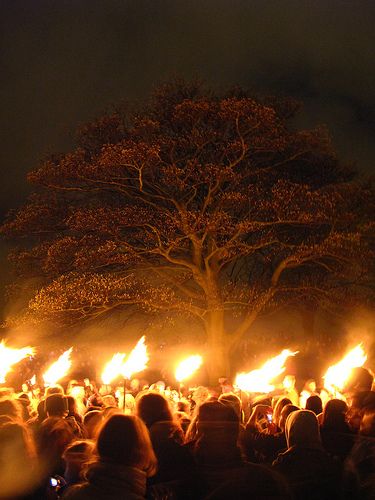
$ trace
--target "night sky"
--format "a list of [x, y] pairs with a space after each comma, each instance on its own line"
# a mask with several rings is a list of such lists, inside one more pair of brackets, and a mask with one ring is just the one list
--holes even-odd
[[291, 95], [303, 100], [305, 106], [298, 123], [304, 127], [326, 122], [331, 131], [342, 161], [356, 164], [361, 171], [372, 174], [375, 168], [375, 0], [369, 0], [109, 0], [0, 0], [1, 41], [0, 64], [1, 126], [0, 171], [2, 191], [0, 210], [2, 216], [25, 200], [28, 192], [25, 176], [47, 154], [72, 148], [76, 126], [99, 115], [120, 100], [145, 97], [157, 83], [174, 76], [205, 79], [212, 86], [219, 88], [235, 84], [268, 92]]

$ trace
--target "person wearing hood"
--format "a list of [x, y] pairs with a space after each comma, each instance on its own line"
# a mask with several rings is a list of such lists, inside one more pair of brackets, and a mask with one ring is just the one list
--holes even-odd
[[322, 445], [317, 417], [311, 410], [299, 410], [291, 413], [286, 420], [285, 429], [285, 434], [288, 448], [285, 452], [280, 454], [273, 464], [273, 469], [282, 474], [287, 480], [296, 500], [322, 500], [336, 498], [341, 498], [341, 473], [340, 469], [333, 459], [325, 452]]
[[75, 485], [66, 491], [63, 498], [71, 500], [117, 500], [123, 498], [130, 500], [142, 500], [146, 498], [146, 484], [147, 478], [155, 473], [157, 462], [146, 427], [139, 417], [117, 414], [111, 416], [102, 427], [98, 436], [96, 448], [97, 459], [90, 465], [86, 474], [86, 483]]
[[194, 498], [208, 498], [211, 494], [215, 498], [244, 498], [243, 494], [251, 484], [251, 490], [247, 491], [247, 497], [262, 499], [267, 498], [282, 499], [289, 498], [288, 492], [279, 476], [264, 466], [248, 462], [242, 455], [238, 442], [240, 425], [239, 416], [233, 408], [219, 401], [203, 403], [199, 408], [197, 418], [197, 432], [196, 439], [191, 445], [198, 472], [197, 489]]

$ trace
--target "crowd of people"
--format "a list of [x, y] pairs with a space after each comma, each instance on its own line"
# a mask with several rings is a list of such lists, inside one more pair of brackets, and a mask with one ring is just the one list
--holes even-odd
[[72, 500], [107, 499], [209, 499], [213, 500], [226, 499], [348, 499], [369, 500], [375, 498], [375, 396], [372, 373], [362, 367], [356, 382], [345, 395], [345, 400], [323, 397], [309, 381], [300, 397], [293, 382], [286, 384], [284, 390], [272, 395], [252, 395], [233, 391], [227, 380], [216, 388], [200, 387], [189, 390], [171, 391], [162, 383], [140, 388], [135, 385], [128, 389], [105, 387], [97, 389], [91, 381], [70, 381], [66, 387], [55, 385], [39, 391], [25, 387], [21, 394], [10, 388], [0, 388], [0, 498], [29, 500], [65, 498]]

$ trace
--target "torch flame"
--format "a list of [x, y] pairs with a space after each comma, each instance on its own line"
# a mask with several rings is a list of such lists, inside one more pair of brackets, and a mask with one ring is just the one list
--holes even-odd
[[181, 362], [177, 367], [175, 372], [175, 376], [176, 380], [180, 382], [185, 379], [191, 376], [202, 364], [203, 360], [200, 355], [192, 355]]
[[46, 385], [53, 385], [55, 384], [68, 373], [72, 363], [70, 357], [73, 347], [66, 351], [59, 357], [57, 361], [52, 364], [44, 374], [43, 378]]
[[242, 390], [253, 392], [266, 393], [271, 392], [276, 388], [270, 382], [285, 371], [285, 362], [288, 357], [293, 356], [299, 352], [292, 352], [288, 349], [284, 349], [279, 355], [266, 361], [261, 368], [245, 373], [238, 373], [234, 384]]
[[122, 366], [121, 371], [123, 377], [129, 379], [133, 373], [137, 373], [142, 371], [147, 368], [147, 364], [149, 360], [149, 356], [147, 352], [147, 347], [145, 344], [145, 336], [143, 336], [138, 342], [134, 349], [132, 350]]
[[117, 353], [113, 355], [111, 360], [106, 364], [102, 373], [102, 380], [104, 384], [109, 385], [112, 381], [114, 379], [121, 373], [121, 370], [125, 356], [125, 353]]
[[5, 381], [6, 374], [10, 371], [12, 366], [20, 361], [26, 357], [34, 355], [34, 348], [30, 347], [30, 346], [19, 349], [10, 348], [6, 346], [3, 339], [0, 344], [0, 383], [4, 383]]
[[343, 359], [336, 364], [329, 367], [324, 377], [324, 385], [327, 390], [337, 395], [337, 391], [342, 391], [350, 375], [353, 368], [360, 367], [366, 362], [367, 356], [361, 343], [360, 343], [345, 355]]

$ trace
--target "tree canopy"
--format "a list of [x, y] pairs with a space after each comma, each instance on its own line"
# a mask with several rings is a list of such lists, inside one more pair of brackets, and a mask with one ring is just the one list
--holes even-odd
[[201, 326], [211, 358], [213, 378], [228, 371], [227, 359], [259, 315], [286, 304], [320, 303], [332, 308], [345, 297], [352, 299], [368, 281], [371, 246], [373, 205], [372, 188], [361, 183], [353, 172], [340, 166], [326, 129], [295, 130], [288, 124], [296, 109], [295, 103], [289, 99], [257, 98], [237, 89], [220, 96], [205, 90], [200, 85], [175, 82], [161, 86], [140, 110], [119, 109], [82, 128], [74, 151], [49, 158], [28, 176], [36, 188], [28, 202], [4, 224], [2, 231], [20, 242], [11, 257], [20, 278], [39, 276], [38, 288], [28, 305], [27, 318], [47, 319], [62, 324], [97, 318], [117, 310], [138, 310], [151, 315], [176, 314], [187, 318], [194, 317]]

